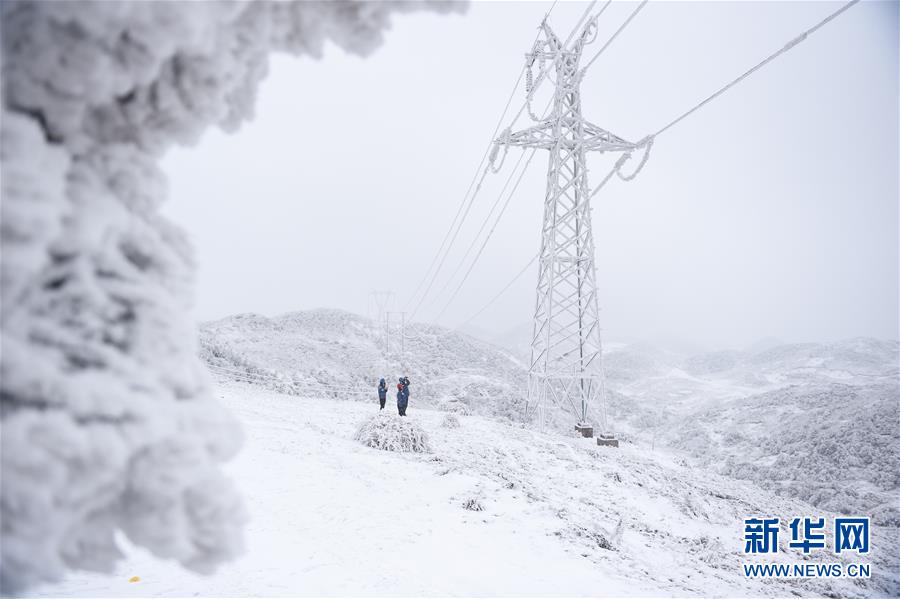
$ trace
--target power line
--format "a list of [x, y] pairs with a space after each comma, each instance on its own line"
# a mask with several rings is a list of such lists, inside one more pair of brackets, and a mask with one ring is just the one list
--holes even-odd
[[415, 316], [427, 297], [443, 266], [458, 235], [467, 216], [470, 211], [478, 192], [481, 188], [483, 182], [487, 174], [490, 169], [490, 165], [487, 165], [482, 173], [475, 192], [471, 197], [461, 219], [457, 225], [449, 244], [447, 246], [445, 251], [432, 275], [430, 280], [418, 302], [411, 312], [411, 319]]
[[457, 266], [446, 282], [443, 287], [438, 293], [436, 297], [442, 297], [467, 260], [471, 251], [474, 247], [487, 225], [490, 219], [503, 197], [519, 166], [524, 158], [526, 153], [522, 152], [513, 168], [510, 172], [501, 190], [483, 221], [478, 231], [467, 248]]
[[[476, 168], [475, 173], [466, 191], [455, 215], [430, 265], [426, 270], [424, 275], [406, 305], [407, 309], [419, 292], [431, 272], [442, 252], [454, 228], [474, 186], [489, 154], [493, 145], [494, 140], [518, 88], [524, 72], [524, 67], [518, 77], [492, 135], [491, 140], [487, 146]], [[484, 176], [483, 173], [481, 179], [483, 182]], [[480, 186], [480, 181], [476, 193]]]
[[[859, 0], [851, 0], [816, 24], [790, 40], [782, 47], [706, 98], [652, 134], [645, 137], [634, 145], [632, 149], [624, 153], [615, 164], [612, 169], [595, 189], [591, 193], [591, 198], [615, 175], [626, 182], [635, 178], [647, 162], [652, 147], [656, 137], [665, 132], [757, 71], [780, 56], [786, 53], [807, 39], [807, 37], [834, 19], [859, 2]], [[631, 157], [631, 151], [644, 148], [644, 154], [637, 168], [629, 175], [624, 175], [620, 172], [622, 167]]]
[[507, 291], [534, 263], [540, 255], [539, 253], [534, 255], [522, 269], [496, 294], [483, 306], [466, 320], [456, 326], [453, 330], [458, 330], [479, 316]]
[[711, 95], [657, 131], [650, 137], [656, 137], [686, 118], [699, 109], [742, 81], [767, 64], [806, 40], [808, 36], [834, 19], [859, 2], [859, 0], [852, 0], [815, 25], [789, 41], [781, 48]]
[[[511, 280], [507, 282], [505, 286], [496, 293], [491, 299], [468, 318], [451, 329], [435, 336], [439, 338], [454, 334], [470, 322], [479, 316], [499, 299], [514, 283], [520, 279], [523, 274], [529, 269], [540, 256], [539, 252], [533, 256]], [[406, 335], [406, 339], [420, 340], [424, 338], [420, 336], [414, 336]]]
[[[429, 274], [434, 267], [446, 245], [463, 209], [466, 204], [466, 200], [472, 192], [474, 186], [489, 154], [505, 117], [508, 111], [517, 90], [521, 82], [525, 69], [523, 68], [520, 72], [499, 119], [476, 169], [472, 179], [443, 240], [429, 266], [426, 270], [425, 274], [408, 301], [405, 306], [407, 309], [421, 289], [423, 284], [428, 280]], [[559, 0], [554, 0], [554, 2], [545, 14], [544, 21], [548, 18]], [[415, 314], [428, 292], [427, 288], [420, 302], [412, 312], [411, 317]], [[537, 42], [541, 35], [538, 32], [532, 45]], [[481, 185], [480, 180], [474, 192], [476, 195]], [[451, 241], [447, 248], [447, 254], [453, 242]], [[441, 266], [438, 266], [435, 275], [439, 272]], [[481, 182], [484, 179], [484, 174], [481, 175]], [[471, 206], [471, 199], [468, 205]], [[466, 216], [463, 216], [463, 222]], [[432, 284], [434, 279], [432, 276]]]
[[[480, 227], [476, 235], [472, 240], [464, 253], [462, 258], [456, 268], [447, 280], [444, 285], [429, 306], [434, 305], [444, 294], [444, 293], [465, 263], [469, 254], [474, 247], [489, 221], [514, 175], [516, 170], [524, 157], [525, 153], [523, 152], [514, 166], [496, 199], [488, 213], [484, 218]], [[553, 101], [552, 96], [548, 102], [546, 109], [550, 107]], [[421, 301], [424, 301], [424, 296]], [[493, 168], [492, 171], [496, 172]]]
[[434, 320], [440, 318], [446, 311], [462, 288], [479, 259], [511, 200], [523, 178], [526, 171], [537, 151], [537, 148], [533, 148], [531, 153], [523, 168], [520, 172], [515, 184], [508, 196], [492, 226], [460, 283], [456, 288], [444, 307]]
[[583, 74], [597, 59], [612, 43], [625, 28], [629, 25], [632, 20], [643, 8], [647, 4], [648, 0], [643, 0], [623, 23], [613, 34], [607, 41], [594, 55], [582, 69]]

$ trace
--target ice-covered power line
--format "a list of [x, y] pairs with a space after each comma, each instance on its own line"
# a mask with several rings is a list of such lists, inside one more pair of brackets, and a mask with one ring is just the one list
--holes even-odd
[[[482, 170], [493, 146], [496, 137], [500, 129], [525, 73], [524, 67], [518, 76], [487, 144], [470, 183], [462, 199], [455, 215], [437, 251], [413, 293], [406, 304], [406, 309], [413, 302], [425, 283], [429, 280], [429, 276], [442, 255], [446, 254], [444, 250], [448, 253], [453, 241], [448, 247], [447, 242], [450, 238], [468, 200], [471, 207], [470, 194], [475, 194], [479, 191], [485, 174]], [[420, 301], [412, 311], [411, 318], [415, 315], [428, 293], [426, 288]], [[548, 19], [559, 0], [555, 0], [544, 16], [544, 21]], [[441, 266], [438, 266], [429, 284], [430, 288]], [[534, 43], [540, 38], [540, 32], [536, 35]], [[590, 3], [592, 7], [596, 0]]]
[[[514, 276], [511, 280], [506, 283], [492, 298], [466, 319], [447, 331], [438, 335], [433, 335], [432, 338], [442, 338], [459, 332], [468, 324], [474, 320], [495, 303], [501, 297], [522, 277], [538, 258], [540, 254], [535, 254]], [[406, 339], [419, 341], [426, 338], [419, 335], [405, 335]]]
[[613, 42], [619, 35], [630, 23], [644, 7], [647, 3], [648, 0], [642, 0], [642, 1], [623, 23], [585, 65], [582, 69], [582, 76], [599, 57]]
[[525, 152], [522, 152], [513, 168], [510, 172], [500, 192], [494, 201], [488, 213], [482, 221], [481, 225], [466, 249], [462, 257], [454, 270], [447, 279], [444, 285], [436, 295], [435, 301], [442, 297], [446, 297], [446, 292], [467, 261], [471, 252], [474, 248], [488, 224], [496, 209], [500, 204], [521, 163], [525, 156]]
[[[441, 334], [431, 337], [440, 338], [455, 334], [483, 313], [489, 308], [501, 297], [522, 277], [538, 258], [540, 254], [535, 254], [495, 295], [467, 318], [449, 330]], [[421, 340], [425, 337], [412, 335], [405, 335], [406, 339], [413, 340]]]
[[457, 331], [471, 322], [496, 302], [515, 282], [519, 280], [534, 263], [538, 259], [540, 254], [535, 254], [516, 274], [509, 282], [494, 295], [491, 299], [468, 318], [456, 326], [453, 330]]
[[[645, 166], [656, 138], [723, 94], [768, 64], [806, 40], [809, 36], [859, 2], [859, 0], [851, 0], [829, 15], [787, 42], [783, 46], [749, 69], [659, 129], [654, 133], [646, 136], [618, 159], [613, 167], [602, 181], [591, 193], [591, 198], [615, 175], [624, 181], [632, 181]], [[633, 172], [627, 175], [622, 173], [622, 166], [631, 159], [633, 150], [643, 149], [643, 154], [640, 162]], [[633, 17], [644, 4], [643, 2], [631, 15]], [[630, 18], [619, 30], [629, 23]], [[582, 72], [591, 64], [589, 63]]]
[[533, 149], [524, 166], [520, 172], [512, 189], [509, 193], [491, 228], [482, 243], [459, 284], [449, 298], [441, 311], [435, 319], [439, 319], [446, 311], [452, 303], [464, 285], [481, 256], [511, 200], [515, 195], [522, 180], [537, 150]]
[[465, 207], [462, 217], [457, 224], [449, 243], [439, 261], [428, 283], [419, 300], [411, 312], [411, 318], [414, 318], [427, 298], [449, 254], [450, 250], [455, 242], [464, 223], [469, 213], [486, 176], [491, 169], [491, 164], [486, 164], [473, 194], [469, 199], [468, 203]]
[[[499, 131], [516, 91], [520, 84], [524, 72], [524, 68], [519, 75], [499, 119], [489, 142], [476, 168], [475, 173], [465, 193], [454, 217], [437, 251], [419, 283], [405, 306], [408, 307], [419, 293], [440, 258], [444, 253], [445, 247], [453, 232], [468, 200], [470, 207], [472, 200], [470, 196], [474, 187], [476, 195], [486, 174], [483, 168], [493, 145], [493, 140]], [[416, 313], [421, 303], [427, 295], [428, 289], [423, 292], [423, 297], [413, 310], [412, 315]], [[434, 271], [435, 277], [438, 271]], [[434, 276], [432, 281], [429, 285], [433, 284]]]
[[658, 136], [674, 126], [748, 77], [766, 65], [795, 47], [807, 39], [807, 37], [834, 19], [859, 2], [859, 0], [851, 0], [816, 24], [790, 40], [782, 47], [751, 68], [664, 126], [655, 132], [651, 137]]

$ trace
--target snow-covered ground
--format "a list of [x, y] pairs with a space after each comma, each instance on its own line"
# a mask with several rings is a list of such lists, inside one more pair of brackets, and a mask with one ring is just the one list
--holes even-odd
[[[789, 516], [825, 513], [797, 500], [783, 498], [752, 485], [691, 468], [672, 454], [626, 443], [618, 450], [598, 447], [589, 440], [538, 431], [480, 416], [459, 416], [460, 428], [442, 426], [447, 413], [420, 408], [413, 393], [409, 415], [428, 432], [432, 454], [398, 454], [365, 447], [352, 439], [360, 423], [377, 411], [377, 401], [347, 402], [283, 394], [254, 385], [220, 379], [217, 393], [243, 424], [246, 446], [227, 469], [244, 493], [250, 515], [246, 555], [206, 578], [127, 546], [128, 557], [112, 575], [72, 573], [59, 585], [37, 589], [39, 597], [370, 595], [538, 595], [819, 596], [862, 597], [898, 595], [898, 529], [874, 528], [871, 580], [765, 582], [744, 578], [741, 571], [743, 518], [750, 514]], [[782, 550], [779, 560], [803, 560], [800, 552]], [[835, 560], [831, 553], [814, 554], [811, 561]], [[465, 504], [483, 506], [482, 512], [464, 508]]]

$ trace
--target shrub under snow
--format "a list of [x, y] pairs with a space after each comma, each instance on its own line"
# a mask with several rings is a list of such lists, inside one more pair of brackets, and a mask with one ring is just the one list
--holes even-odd
[[383, 412], [379, 412], [360, 426], [354, 438], [367, 446], [388, 451], [423, 453], [430, 452], [431, 448], [427, 434], [418, 424], [408, 418]]
[[471, 497], [462, 502], [462, 507], [466, 510], [479, 512], [485, 509], [479, 497]]
[[452, 413], [446, 414], [441, 423], [442, 427], [450, 429], [455, 429], [460, 427], [460, 422], [457, 416]]
[[468, 405], [461, 401], [455, 398], [451, 400], [444, 401], [437, 406], [440, 410], [445, 412], [467, 416], [471, 414], [472, 412]]
[[244, 517], [239, 497], [218, 466], [235, 454], [241, 442], [237, 426], [214, 399], [196, 351], [196, 333], [189, 315], [194, 267], [186, 236], [159, 214], [167, 183], [156, 162], [175, 143], [193, 143], [210, 125], [232, 130], [251, 114], [257, 85], [265, 75], [270, 51], [319, 56], [326, 41], [363, 55], [377, 47], [393, 13], [427, 6], [419, 2], [3, 2], [0, 8], [3, 105], [0, 114], [0, 164], [2, 171], [0, 294], [1, 307], [0, 418], [2, 422], [0, 592], [15, 593], [40, 582], [58, 580], [70, 568], [110, 571], [120, 555], [114, 538], [120, 530], [134, 543], [199, 571], [208, 571], [240, 550]]

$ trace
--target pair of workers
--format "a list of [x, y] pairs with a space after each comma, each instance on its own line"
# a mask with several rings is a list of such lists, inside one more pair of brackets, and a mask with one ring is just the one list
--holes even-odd
[[[409, 386], [410, 382], [408, 377], [401, 377], [397, 385], [397, 403], [398, 411], [400, 416], [405, 416], [409, 398]], [[380, 409], [384, 410], [387, 394], [387, 387], [385, 379], [381, 378], [379, 382], [378, 393], [380, 405]]]

